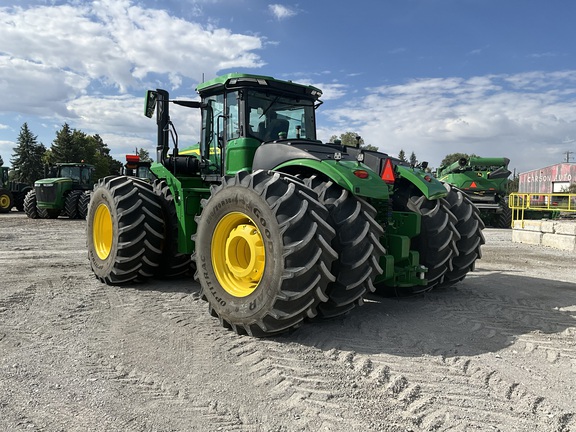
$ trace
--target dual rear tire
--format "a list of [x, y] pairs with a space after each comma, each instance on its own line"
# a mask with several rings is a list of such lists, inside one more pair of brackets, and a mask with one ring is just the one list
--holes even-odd
[[120, 284], [150, 277], [158, 266], [162, 239], [158, 226], [162, 223], [160, 219], [161, 209], [152, 190], [133, 178], [121, 176], [110, 176], [99, 180], [92, 194], [87, 216], [87, 245], [89, 262], [96, 277], [107, 284]]
[[435, 200], [428, 200], [418, 188], [411, 184], [405, 184], [397, 189], [394, 199], [394, 210], [415, 212], [421, 216], [421, 232], [412, 242], [412, 248], [419, 251], [420, 263], [428, 268], [426, 285], [410, 287], [394, 290], [384, 287], [380, 288], [383, 294], [406, 295], [421, 293], [437, 287], [448, 287], [464, 279], [469, 272], [474, 270], [476, 260], [481, 258], [481, 245], [485, 243], [482, 231], [484, 226], [478, 209], [463, 192], [446, 183], [442, 183], [447, 191], [446, 197]]
[[[368, 204], [348, 194], [336, 185], [313, 178], [308, 180], [308, 186], [292, 176], [265, 171], [240, 172], [212, 188], [210, 195], [201, 201], [202, 211], [196, 218], [195, 252], [196, 276], [201, 288], [201, 297], [208, 302], [210, 313], [219, 319], [222, 325], [239, 333], [257, 336], [270, 336], [297, 328], [307, 319], [342, 315], [361, 303], [364, 294], [373, 290], [372, 281], [375, 274], [381, 272], [377, 262], [384, 251], [378, 240], [383, 231], [374, 219], [375, 210]], [[168, 273], [179, 273], [189, 266], [189, 256], [178, 254], [175, 248], [178, 222], [170, 190], [164, 181], [157, 181], [151, 185], [130, 177], [107, 177], [99, 181], [92, 194], [87, 217], [87, 245], [90, 264], [96, 276], [106, 284], [122, 284]], [[358, 280], [350, 284], [349, 277]]]
[[331, 245], [336, 231], [327, 223], [328, 211], [318, 200], [316, 194], [298, 180], [278, 173], [257, 171], [253, 173], [239, 172], [233, 177], [224, 179], [221, 185], [214, 187], [209, 198], [202, 201], [202, 213], [196, 218], [198, 225], [195, 246], [196, 276], [201, 286], [201, 297], [208, 301], [211, 314], [219, 318], [222, 325], [239, 333], [257, 336], [268, 336], [297, 328], [307, 319], [316, 317], [319, 304], [327, 300], [328, 284], [336, 279], [331, 272], [332, 263], [338, 258]]

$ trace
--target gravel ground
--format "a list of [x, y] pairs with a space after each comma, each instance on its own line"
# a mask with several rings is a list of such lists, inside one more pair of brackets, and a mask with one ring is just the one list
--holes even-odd
[[576, 256], [561, 251], [511, 242], [511, 230], [485, 229], [486, 242], [475, 272], [453, 288], [402, 298], [370, 297], [364, 305], [343, 318], [307, 324], [287, 336], [257, 339], [228, 332], [208, 313], [206, 304], [198, 298], [199, 287], [191, 278], [172, 281], [159, 280], [122, 287], [102, 285], [92, 274], [86, 258], [85, 221], [62, 218], [55, 220], [30, 220], [22, 213], [0, 214], [0, 431], [417, 431], [576, 431]]

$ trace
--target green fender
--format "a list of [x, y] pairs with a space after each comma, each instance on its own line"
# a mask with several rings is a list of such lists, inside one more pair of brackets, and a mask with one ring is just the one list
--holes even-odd
[[[294, 172], [290, 167], [300, 167], [297, 171], [301, 171], [302, 167], [308, 168], [317, 172], [321, 173], [343, 188], [348, 190], [355, 195], [367, 198], [382, 199], [389, 199], [389, 187], [378, 175], [367, 166], [359, 162], [347, 160], [336, 161], [332, 160], [298, 159], [293, 159], [277, 166], [273, 169], [279, 171]], [[366, 178], [360, 178], [353, 173], [362, 171], [367, 174]]]
[[427, 199], [438, 199], [446, 196], [448, 192], [440, 181], [431, 175], [422, 170], [417, 168], [413, 168], [401, 165], [396, 165], [396, 173], [397, 179], [401, 178], [411, 183], [419, 189]]

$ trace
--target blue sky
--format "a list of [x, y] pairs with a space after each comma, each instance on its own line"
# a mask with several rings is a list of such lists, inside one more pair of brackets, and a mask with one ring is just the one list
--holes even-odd
[[[231, 71], [262, 74], [314, 85], [324, 90], [323, 104], [318, 111], [319, 139], [349, 131], [357, 132], [367, 142], [396, 157], [401, 149], [436, 168], [447, 153], [464, 152], [488, 157], [509, 156], [512, 169], [522, 172], [566, 161], [566, 151], [576, 161], [576, 2], [569, 0], [359, 0], [352, 2], [321, 0], [271, 2], [258, 0], [112, 0], [86, 1], [30, 0], [0, 1], [0, 153], [8, 166], [21, 126], [25, 121], [41, 143], [49, 147], [64, 123], [90, 134], [100, 134], [118, 160], [138, 147], [155, 152], [155, 123], [143, 116], [143, 95], [147, 88], [166, 88], [173, 97], [194, 98], [197, 83]], [[183, 145], [196, 142], [199, 135], [197, 114], [184, 109], [171, 112]]]

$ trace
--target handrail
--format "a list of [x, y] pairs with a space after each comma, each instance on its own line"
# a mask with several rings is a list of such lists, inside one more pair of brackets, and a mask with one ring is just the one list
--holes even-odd
[[517, 192], [509, 194], [508, 205], [512, 211], [512, 227], [514, 227], [516, 221], [520, 221], [523, 229], [524, 221], [525, 211], [538, 211], [542, 212], [547, 211], [552, 213], [552, 215], [557, 217], [561, 212], [576, 212], [576, 194], [562, 193], [520, 193]]

